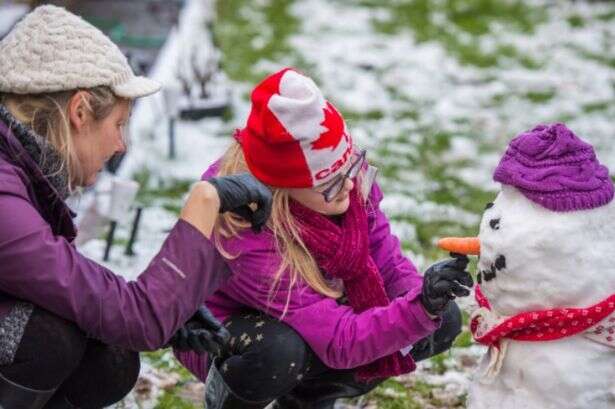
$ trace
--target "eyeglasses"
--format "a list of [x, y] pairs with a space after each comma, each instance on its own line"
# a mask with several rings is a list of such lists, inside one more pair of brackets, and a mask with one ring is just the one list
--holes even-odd
[[363, 166], [365, 162], [366, 156], [366, 150], [364, 149], [359, 152], [356, 159], [351, 166], [345, 174], [336, 176], [336, 177], [330, 186], [320, 193], [324, 196], [325, 201], [328, 203], [332, 201], [340, 192], [342, 190], [346, 180], [348, 178], [352, 179], [356, 178]]

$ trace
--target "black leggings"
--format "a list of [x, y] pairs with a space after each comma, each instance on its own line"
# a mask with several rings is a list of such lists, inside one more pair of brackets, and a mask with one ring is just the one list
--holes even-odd
[[[355, 381], [354, 370], [338, 370], [327, 367], [313, 352], [296, 332], [287, 325], [260, 312], [246, 311], [245, 313], [233, 316], [224, 322], [231, 334], [231, 345], [232, 353], [229, 358], [217, 361], [221, 375], [228, 386], [239, 398], [252, 402], [262, 402], [263, 406], [275, 399], [284, 407], [302, 407], [301, 403], [320, 404], [324, 401], [333, 401], [338, 398], [361, 396], [374, 388], [383, 380], [366, 383]], [[423, 360], [449, 349], [457, 335], [461, 332], [462, 323], [460, 310], [455, 303], [451, 302], [442, 317], [442, 325], [436, 332], [416, 343], [410, 353], [416, 361]]]
[[107, 345], [92, 339], [86, 338], [85, 334], [73, 324], [45, 310], [35, 307], [25, 328], [24, 334], [11, 364], [0, 367], [0, 373], [6, 378], [25, 387], [40, 390], [59, 389], [45, 408], [66, 408], [66, 400], [78, 407], [85, 409], [96, 409], [108, 406], [122, 399], [132, 388], [136, 382], [140, 368], [139, 353]]

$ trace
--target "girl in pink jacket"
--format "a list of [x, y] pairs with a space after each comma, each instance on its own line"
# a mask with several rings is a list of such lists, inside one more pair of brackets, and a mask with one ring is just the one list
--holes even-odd
[[178, 351], [179, 359], [201, 379], [206, 379], [206, 408], [263, 408], [274, 400], [277, 408], [332, 408], [336, 398], [362, 395], [388, 377], [410, 372], [415, 368], [414, 362], [448, 349], [461, 327], [460, 313], [452, 298], [468, 295], [473, 280], [465, 270], [467, 259], [457, 258], [438, 263], [427, 270], [424, 281], [413, 265], [401, 252], [399, 240], [391, 233], [388, 220], [378, 207], [383, 195], [377, 184], [371, 185], [375, 171], [366, 161], [366, 153], [355, 146], [340, 114], [325, 98], [312, 80], [292, 69], [285, 69], [266, 78], [252, 92], [252, 109], [245, 128], [236, 133], [236, 143], [203, 175], [203, 179], [248, 171], [273, 190], [273, 211], [266, 229], [256, 233], [239, 217], [228, 214], [221, 217], [215, 229], [216, 246], [226, 259], [232, 276], [205, 304], [223, 322], [232, 335], [229, 351], [220, 355], [208, 371], [206, 357], [190, 351]]

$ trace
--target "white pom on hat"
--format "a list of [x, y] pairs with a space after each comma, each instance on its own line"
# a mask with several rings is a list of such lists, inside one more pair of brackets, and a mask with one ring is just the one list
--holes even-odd
[[118, 47], [101, 31], [81, 18], [60, 7], [48, 5], [37, 8], [23, 18], [0, 43], [0, 92], [20, 94], [34, 94], [107, 86], [119, 97], [133, 99], [157, 92], [161, 87], [159, 83], [150, 79], [135, 76], [125, 57]]

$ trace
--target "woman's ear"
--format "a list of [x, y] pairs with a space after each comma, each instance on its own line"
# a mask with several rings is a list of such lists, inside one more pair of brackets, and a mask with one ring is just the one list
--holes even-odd
[[78, 91], [70, 98], [68, 106], [68, 116], [71, 126], [76, 132], [78, 134], [82, 132], [86, 125], [90, 117], [87, 99], [89, 96], [86, 91]]

